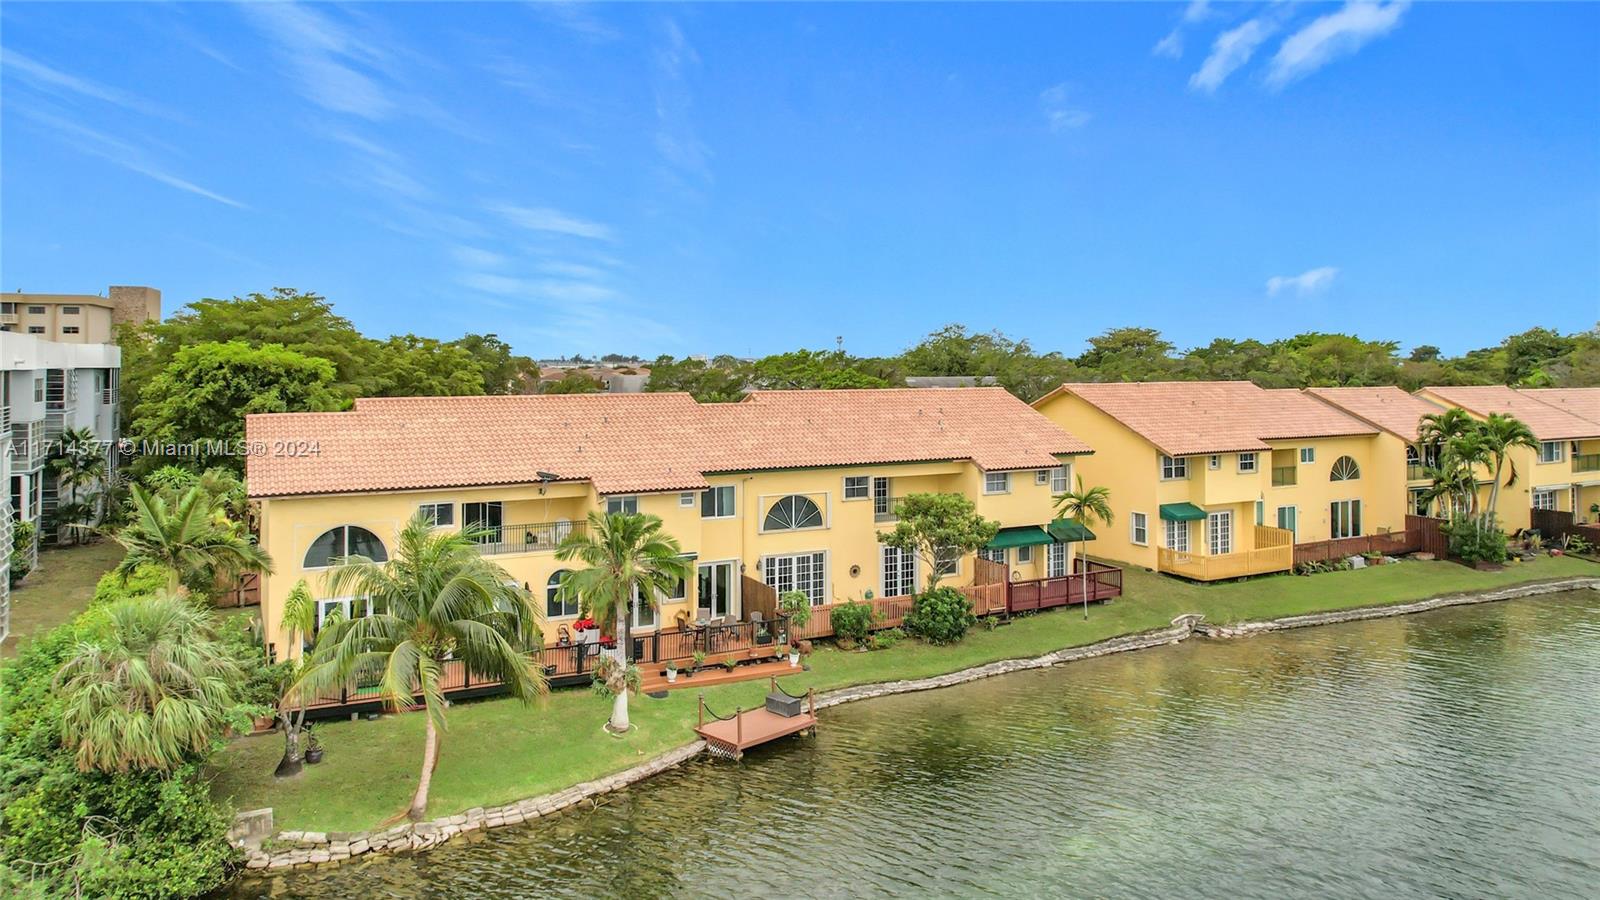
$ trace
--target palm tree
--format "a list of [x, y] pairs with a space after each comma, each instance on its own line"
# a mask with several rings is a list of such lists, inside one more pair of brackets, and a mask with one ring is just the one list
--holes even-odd
[[291, 690], [294, 696], [336, 688], [362, 676], [379, 676], [382, 697], [394, 709], [410, 708], [421, 695], [426, 734], [420, 780], [407, 814], [414, 820], [423, 819], [445, 719], [444, 670], [447, 661], [460, 663], [469, 677], [499, 681], [514, 696], [527, 702], [547, 689], [544, 673], [528, 655], [539, 647], [538, 615], [527, 593], [502, 568], [479, 555], [475, 532], [435, 532], [430, 521], [419, 515], [410, 520], [398, 535], [397, 552], [383, 564], [358, 554], [337, 559], [325, 578], [331, 595], [360, 598], [367, 612], [323, 622], [323, 633]]
[[[1103, 524], [1109, 527], [1114, 522], [1114, 515], [1109, 502], [1110, 493], [1108, 488], [1101, 486], [1086, 488], [1080, 474], [1076, 479], [1078, 490], [1065, 492], [1055, 497], [1055, 504], [1059, 518], [1069, 519], [1087, 530], [1091, 524]], [[1087, 589], [1088, 573], [1085, 539], [1080, 540], [1080, 557], [1083, 561], [1083, 579], [1084, 615], [1088, 617], [1089, 594]]]
[[1419, 444], [1437, 447], [1437, 465], [1430, 470], [1433, 483], [1428, 495], [1433, 498], [1452, 498], [1448, 508], [1452, 517], [1464, 511], [1475, 517], [1477, 513], [1477, 488], [1474, 467], [1487, 462], [1480, 436], [1479, 422], [1462, 409], [1453, 407], [1437, 413], [1425, 415], [1420, 420], [1418, 430]]
[[57, 684], [65, 702], [61, 718], [63, 745], [76, 748], [80, 770], [125, 771], [135, 768], [169, 770], [206, 750], [241, 708], [234, 687], [242, 682], [241, 672], [224, 645], [215, 640], [212, 616], [171, 594], [119, 600], [104, 606], [100, 623], [58, 671]]
[[142, 565], [153, 565], [165, 569], [169, 576], [169, 589], [175, 593], [185, 585], [211, 585], [218, 576], [236, 576], [251, 569], [270, 575], [272, 568], [270, 557], [247, 535], [238, 528], [219, 524], [213, 516], [205, 495], [198, 487], [190, 488], [170, 507], [165, 497], [152, 494], [136, 483], [131, 489], [130, 497], [134, 512], [133, 521], [112, 535], [128, 552], [114, 570], [124, 581]]
[[586, 615], [594, 618], [601, 631], [619, 637], [616, 664], [610, 667], [614, 704], [609, 726], [613, 732], [622, 733], [629, 729], [627, 692], [627, 656], [630, 643], [628, 607], [631, 601], [654, 608], [657, 597], [666, 595], [689, 574], [689, 563], [683, 558], [681, 546], [675, 538], [663, 532], [661, 519], [651, 515], [615, 513], [603, 517], [591, 511], [587, 529], [576, 531], [565, 539], [556, 553], [561, 561], [579, 561], [588, 567], [567, 574], [558, 589], [562, 600], [577, 599]]
[[57, 479], [58, 494], [64, 500], [57, 507], [57, 518], [68, 525], [67, 531], [73, 534], [73, 542], [77, 543], [84, 525], [95, 517], [98, 505], [96, 489], [104, 483], [107, 472], [107, 458], [97, 437], [90, 428], [82, 428], [63, 432], [59, 451], [52, 456], [48, 463], [51, 474]]
[[1505, 487], [1514, 487], [1518, 474], [1514, 461], [1510, 460], [1509, 452], [1514, 447], [1521, 447], [1537, 450], [1540, 444], [1531, 429], [1520, 420], [1512, 416], [1498, 413], [1491, 413], [1479, 425], [1478, 443], [1488, 462], [1494, 478], [1490, 490], [1487, 513], [1492, 522], [1496, 514], [1502, 473], [1509, 464], [1509, 474], [1505, 482]]
[[[288, 635], [289, 660], [290, 672], [287, 679], [287, 685], [278, 703], [277, 716], [282, 725], [285, 738], [285, 753], [274, 774], [277, 778], [298, 774], [302, 767], [302, 754], [300, 744], [307, 704], [306, 692], [298, 688], [297, 681], [307, 659], [304, 653], [294, 654], [315, 631], [316, 604], [305, 581], [301, 578], [293, 587], [285, 600], [281, 626]], [[333, 629], [324, 629], [323, 636], [333, 633]]]

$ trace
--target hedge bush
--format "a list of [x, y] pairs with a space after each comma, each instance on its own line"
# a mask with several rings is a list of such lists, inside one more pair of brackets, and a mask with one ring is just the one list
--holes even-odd
[[946, 644], [959, 642], [976, 621], [970, 600], [958, 590], [952, 587], [940, 587], [915, 596], [911, 609], [904, 621], [904, 630], [934, 644]]
[[861, 603], [852, 599], [845, 603], [834, 607], [831, 614], [831, 622], [835, 637], [858, 644], [866, 640], [876, 620], [875, 609], [869, 604]]

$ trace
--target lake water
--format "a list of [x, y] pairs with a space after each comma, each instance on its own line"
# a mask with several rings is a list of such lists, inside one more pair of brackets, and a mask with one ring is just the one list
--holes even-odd
[[848, 705], [824, 712], [819, 733], [753, 752], [739, 763], [706, 759], [607, 798], [599, 808], [480, 835], [414, 857], [375, 857], [342, 867], [239, 882], [234, 896], [395, 897], [1067, 896], [1078, 897], [1600, 897], [1600, 592], [1581, 592], [1225, 642], [1199, 640], [942, 690]]

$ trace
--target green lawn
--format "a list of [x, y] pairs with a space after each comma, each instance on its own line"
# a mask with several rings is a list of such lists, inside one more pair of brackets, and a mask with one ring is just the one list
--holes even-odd
[[96, 543], [41, 552], [38, 566], [22, 584], [13, 589], [11, 600], [11, 633], [0, 650], [0, 656], [14, 656], [20, 639], [69, 621], [89, 606], [97, 580], [122, 560], [124, 549], [112, 540], [101, 540]]
[[[1533, 580], [1600, 574], [1600, 565], [1566, 557], [1546, 558], [1487, 574], [1446, 562], [1406, 562], [1399, 565], [1305, 577], [1281, 576], [1202, 586], [1137, 570], [1127, 571], [1124, 598], [1091, 610], [1087, 622], [1077, 609], [1054, 611], [1021, 619], [993, 631], [975, 631], [959, 646], [937, 647], [909, 641], [887, 651], [860, 653], [821, 649], [811, 657], [812, 670], [784, 679], [790, 691], [929, 676], [1001, 659], [1026, 657], [1165, 625], [1179, 614], [1198, 611], [1217, 623], [1257, 620], [1307, 612], [1404, 602], [1455, 592], [1491, 589]], [[618, 771], [692, 739], [697, 691], [676, 690], [666, 699], [637, 698], [631, 707], [635, 731], [621, 740], [601, 732], [610, 704], [584, 690], [560, 690], [533, 707], [502, 699], [464, 703], [452, 709], [431, 796], [430, 813], [438, 815], [502, 803], [558, 789]], [[370, 722], [332, 722], [318, 728], [327, 757], [294, 780], [278, 783], [270, 775], [283, 749], [277, 734], [236, 740], [216, 761], [213, 793], [240, 809], [273, 806], [279, 829], [360, 831], [403, 813], [415, 784], [422, 751], [422, 717], [404, 714]], [[706, 700], [721, 713], [762, 703], [765, 683], [752, 682], [706, 688]]]

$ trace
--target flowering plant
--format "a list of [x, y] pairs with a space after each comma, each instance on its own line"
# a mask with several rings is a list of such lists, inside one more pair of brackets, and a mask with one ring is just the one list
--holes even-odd
[[581, 631], [593, 629], [597, 627], [595, 620], [591, 617], [577, 620], [574, 624], [574, 629]]

